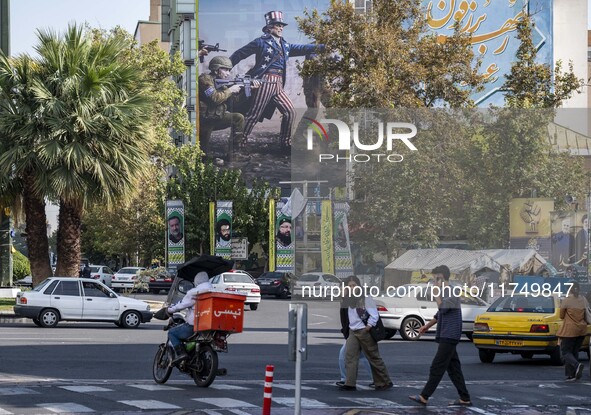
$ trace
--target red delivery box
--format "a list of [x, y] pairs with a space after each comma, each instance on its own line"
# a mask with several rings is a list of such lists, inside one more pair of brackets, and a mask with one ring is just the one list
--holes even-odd
[[246, 297], [242, 295], [222, 293], [218, 292], [208, 292], [197, 295], [197, 308], [195, 314], [194, 331], [198, 331], [217, 330], [238, 333], [243, 331], [244, 304]]

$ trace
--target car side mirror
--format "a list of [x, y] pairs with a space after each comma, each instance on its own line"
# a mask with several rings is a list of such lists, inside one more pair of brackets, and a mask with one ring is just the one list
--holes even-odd
[[110, 299], [111, 298], [117, 298], [117, 295], [115, 293], [111, 292], [109, 294]]

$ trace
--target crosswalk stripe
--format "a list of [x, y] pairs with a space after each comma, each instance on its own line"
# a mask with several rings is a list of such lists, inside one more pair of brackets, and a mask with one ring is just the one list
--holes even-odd
[[39, 392], [33, 390], [28, 388], [18, 387], [9, 387], [5, 388], [0, 388], [0, 396], [17, 395], [26, 394], [24, 395], [35, 394], [39, 394]]
[[[295, 390], [295, 385], [293, 384], [289, 384], [283, 383], [285, 384], [279, 383], [273, 383], [273, 388], [288, 390]], [[315, 390], [318, 388], [307, 386], [302, 385], [301, 388], [303, 390]]]
[[228, 411], [236, 415], [251, 415], [251, 414], [246, 412], [239, 409], [228, 409]]
[[209, 386], [209, 389], [224, 390], [248, 390], [252, 388], [249, 388], [235, 385], [225, 384], [213, 384]]
[[208, 415], [222, 415], [221, 413], [215, 410], [211, 409], [202, 409], [201, 411]]
[[96, 386], [59, 386], [59, 388], [60, 388], [74, 392], [84, 393], [95, 392], [111, 392], [114, 390]]
[[61, 414], [68, 413], [84, 413], [95, 412], [94, 410], [87, 407], [83, 405], [70, 402], [63, 403], [47, 403], [37, 404], [36, 406], [47, 410], [53, 412]]
[[8, 411], [1, 408], [0, 409], [0, 415], [13, 415], [13, 413]]
[[131, 384], [127, 386], [129, 386], [135, 388], [151, 391], [156, 391], [175, 390], [182, 390], [182, 388], [157, 384]]
[[365, 407], [400, 407], [404, 405], [393, 402], [389, 400], [378, 398], [349, 398], [341, 397], [340, 399], [346, 400]]
[[124, 400], [119, 402], [130, 406], [134, 406], [141, 409], [181, 409], [181, 407], [163, 402], [155, 400]]
[[[301, 408], [326, 408], [330, 406], [328, 404], [315, 400], [315, 399], [301, 398]], [[273, 401], [282, 405], [291, 407], [295, 407], [295, 398], [291, 397], [273, 397]]]
[[234, 399], [230, 398], [193, 398], [192, 400], [208, 404], [213, 405], [220, 408], [256, 408], [257, 406], [247, 402]]

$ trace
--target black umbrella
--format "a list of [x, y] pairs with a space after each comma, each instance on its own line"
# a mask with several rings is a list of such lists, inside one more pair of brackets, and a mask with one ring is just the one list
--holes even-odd
[[193, 282], [194, 278], [198, 272], [206, 272], [210, 278], [233, 269], [234, 262], [218, 256], [202, 255], [201, 256], [195, 257], [189, 260], [177, 268], [177, 276], [188, 281]]

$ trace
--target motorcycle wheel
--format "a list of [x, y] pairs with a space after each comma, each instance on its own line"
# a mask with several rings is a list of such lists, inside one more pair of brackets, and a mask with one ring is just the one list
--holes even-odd
[[191, 375], [196, 385], [200, 387], [208, 387], [214, 380], [217, 374], [218, 366], [218, 356], [209, 343], [205, 345], [201, 345], [199, 354], [196, 358], [196, 367], [191, 371]]
[[167, 345], [163, 343], [159, 345], [158, 350], [155, 356], [153, 364], [153, 378], [157, 384], [164, 384], [169, 378], [172, 372], [172, 368], [169, 364], [169, 355]]

